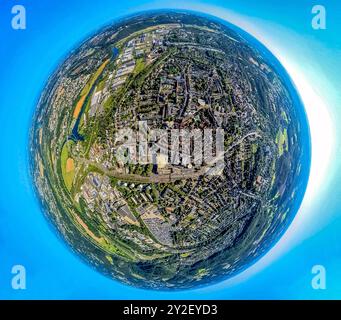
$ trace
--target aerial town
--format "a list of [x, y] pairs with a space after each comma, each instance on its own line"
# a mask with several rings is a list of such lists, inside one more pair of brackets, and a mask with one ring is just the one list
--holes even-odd
[[[296, 162], [300, 153], [299, 148], [294, 147], [299, 139], [299, 129], [292, 120], [294, 112], [289, 94], [270, 63], [238, 33], [229, 28], [205, 18], [182, 14], [170, 13], [144, 17], [135, 17], [104, 29], [81, 44], [79, 48], [75, 49], [51, 77], [40, 99], [32, 136], [33, 175], [45, 210], [62, 234], [74, 249], [107, 275], [131, 284], [154, 287], [188, 287], [222, 274], [233, 274], [247, 261], [262, 253], [261, 244], [272, 237], [285, 225], [295, 191], [291, 186], [300, 169]], [[289, 167], [292, 175], [283, 175]]]

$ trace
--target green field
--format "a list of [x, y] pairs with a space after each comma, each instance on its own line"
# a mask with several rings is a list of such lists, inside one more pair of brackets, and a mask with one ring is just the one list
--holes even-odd
[[284, 128], [283, 131], [279, 130], [276, 137], [276, 142], [278, 146], [278, 148], [279, 156], [280, 156], [285, 152], [283, 151], [288, 151], [288, 139], [287, 130], [288, 129]]

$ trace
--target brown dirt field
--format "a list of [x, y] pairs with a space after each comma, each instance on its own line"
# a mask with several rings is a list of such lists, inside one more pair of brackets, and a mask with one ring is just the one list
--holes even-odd
[[75, 109], [74, 108], [73, 118], [76, 119], [77, 119], [83, 105], [86, 97], [86, 95], [83, 95], [77, 103]]
[[72, 158], [68, 158], [66, 164], [66, 173], [68, 173], [74, 170], [74, 160]]
[[109, 63], [110, 59], [105, 60], [95, 73], [92, 77], [87, 84], [89, 87], [86, 91], [81, 93], [82, 95], [80, 99], [77, 103], [73, 113], [73, 118], [76, 119], [77, 119], [84, 103], [86, 98], [88, 95], [91, 88], [95, 82], [96, 80], [101, 74], [108, 63]]

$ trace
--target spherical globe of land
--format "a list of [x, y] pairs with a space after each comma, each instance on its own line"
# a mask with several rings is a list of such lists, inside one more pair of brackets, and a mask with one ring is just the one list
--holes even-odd
[[129, 17], [101, 30], [72, 51], [50, 78], [43, 91], [35, 113], [31, 136], [31, 171], [42, 206], [46, 215], [73, 250], [98, 270], [110, 277], [135, 286], [156, 289], [185, 289], [226, 279], [244, 270], [267, 252], [279, 239], [294, 218], [305, 192], [310, 162], [310, 148], [307, 122], [302, 104], [287, 74], [271, 53], [249, 35], [235, 27], [215, 18], [187, 12], [147, 12]]

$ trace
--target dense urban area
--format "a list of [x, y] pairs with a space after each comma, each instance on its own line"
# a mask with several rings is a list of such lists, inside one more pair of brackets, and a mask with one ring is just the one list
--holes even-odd
[[[289, 223], [300, 171], [300, 130], [293, 103], [285, 85], [267, 58], [238, 32], [216, 21], [186, 13], [169, 12], [146, 14], [121, 21], [91, 37], [74, 50], [51, 77], [40, 99], [31, 136], [32, 173], [46, 213], [73, 248], [101, 271], [114, 278], [133, 285], [154, 288], [187, 288], [234, 274], [262, 255]], [[128, 160], [124, 162], [119, 151], [127, 140], [131, 142], [122, 154]], [[217, 145], [220, 136], [222, 146]]]

